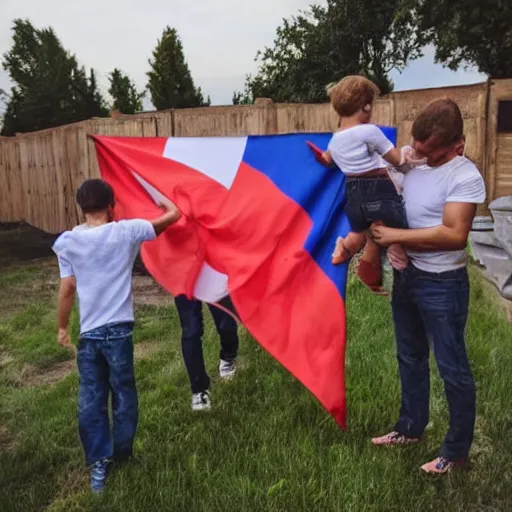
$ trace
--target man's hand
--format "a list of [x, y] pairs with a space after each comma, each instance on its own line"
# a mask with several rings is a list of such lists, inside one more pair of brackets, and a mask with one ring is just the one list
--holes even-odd
[[472, 203], [446, 203], [443, 212], [443, 224], [431, 228], [409, 229], [396, 229], [386, 227], [378, 223], [373, 224], [370, 229], [371, 235], [379, 245], [386, 247], [396, 242], [407, 248], [417, 251], [456, 251], [465, 249], [472, 224], [476, 211], [477, 205]]
[[158, 204], [159, 207], [166, 212], [171, 212], [178, 209], [177, 208], [176, 206], [173, 202], [166, 198], [162, 198]]
[[171, 201], [165, 198], [159, 202], [159, 206], [163, 209], [165, 213], [163, 215], [152, 221], [153, 226], [157, 235], [161, 233], [168, 227], [173, 224], [180, 219], [181, 213], [178, 209], [176, 205]]
[[397, 229], [388, 227], [381, 222], [375, 222], [370, 228], [370, 232], [372, 237], [377, 244], [383, 247], [388, 247], [393, 244], [397, 242]]
[[59, 329], [58, 332], [58, 343], [64, 348], [69, 348], [73, 349], [75, 348], [73, 344], [71, 343], [69, 335], [67, 329]]

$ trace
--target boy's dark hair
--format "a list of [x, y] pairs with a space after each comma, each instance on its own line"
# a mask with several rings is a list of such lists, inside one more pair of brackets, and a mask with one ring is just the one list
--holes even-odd
[[103, 211], [114, 205], [114, 192], [111, 186], [106, 182], [100, 179], [88, 179], [79, 188], [76, 195], [77, 202], [84, 214]]
[[414, 139], [420, 142], [424, 142], [431, 137], [435, 137], [439, 147], [447, 147], [462, 140], [464, 126], [462, 114], [459, 107], [455, 101], [447, 98], [441, 98], [431, 102], [423, 109], [415, 120], [413, 124], [411, 132]]

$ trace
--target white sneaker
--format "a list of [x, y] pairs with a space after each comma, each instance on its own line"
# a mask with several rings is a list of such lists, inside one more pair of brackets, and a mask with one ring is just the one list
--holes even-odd
[[199, 393], [193, 394], [192, 399], [192, 411], [205, 411], [211, 409], [211, 398], [210, 394], [208, 390]]
[[224, 380], [231, 380], [235, 376], [237, 369], [237, 363], [236, 359], [231, 361], [227, 361], [220, 359], [219, 370], [220, 378]]

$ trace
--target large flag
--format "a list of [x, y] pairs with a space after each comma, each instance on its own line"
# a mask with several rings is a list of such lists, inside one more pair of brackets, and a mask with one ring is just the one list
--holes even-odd
[[[218, 303], [229, 294], [241, 321], [260, 344], [311, 391], [343, 429], [346, 424], [344, 365], [346, 334], [345, 298], [347, 265], [335, 266], [330, 262], [337, 235], [347, 235], [351, 227], [343, 212], [345, 185], [342, 173], [336, 169], [328, 169], [317, 163], [307, 141], [325, 150], [330, 134], [298, 134], [293, 135], [223, 138], [152, 138], [94, 137], [102, 177], [116, 190], [116, 218], [153, 218], [160, 214], [157, 203], [163, 196], [175, 202], [183, 214], [182, 219], [156, 240], [143, 245], [142, 258], [148, 270], [159, 283], [173, 295], [183, 294], [211, 303]], [[387, 136], [394, 141], [396, 132], [384, 129]]]

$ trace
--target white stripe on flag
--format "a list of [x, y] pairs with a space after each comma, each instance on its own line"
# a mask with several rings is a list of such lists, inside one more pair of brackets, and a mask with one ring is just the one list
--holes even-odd
[[248, 137], [200, 137], [194, 138], [180, 137], [168, 138], [164, 151], [164, 157], [181, 163], [211, 178], [229, 189], [233, 182], [237, 173], [245, 151]]
[[194, 296], [198, 299], [210, 303], [214, 303], [219, 301], [228, 295], [228, 276], [215, 270], [205, 262], [202, 267], [194, 288]]
[[133, 175], [139, 182], [149, 194], [155, 203], [160, 203], [163, 199], [168, 199], [155, 188], [134, 171], [132, 169], [131, 171]]
[[[194, 288], [194, 296], [199, 300], [211, 303], [217, 302], [228, 295], [228, 279], [227, 275], [218, 272], [205, 262], [201, 269]], [[156, 203], [158, 203], [166, 197], [135, 172], [132, 170], [131, 172]]]

